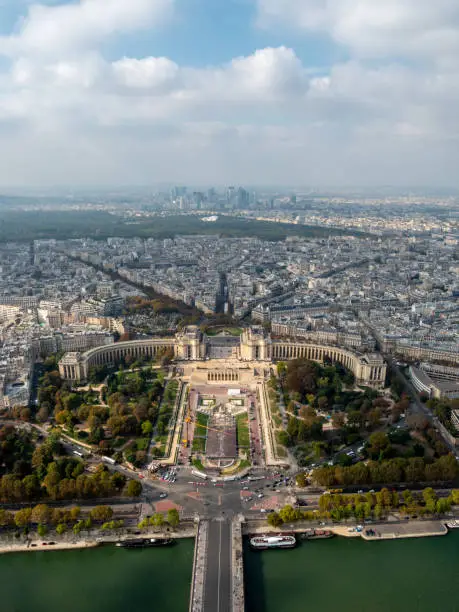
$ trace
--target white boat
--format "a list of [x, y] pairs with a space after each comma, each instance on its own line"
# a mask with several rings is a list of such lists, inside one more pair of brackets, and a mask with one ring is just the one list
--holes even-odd
[[275, 548], [294, 548], [296, 545], [296, 540], [295, 536], [283, 534], [273, 535], [268, 534], [262, 535], [264, 534], [250, 537], [250, 544], [252, 548], [259, 550], [263, 550]]
[[455, 529], [459, 528], [459, 520], [453, 520], [446, 522], [447, 529]]

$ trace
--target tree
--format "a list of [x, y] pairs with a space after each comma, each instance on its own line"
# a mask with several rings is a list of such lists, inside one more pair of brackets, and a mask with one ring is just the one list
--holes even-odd
[[282, 525], [283, 521], [279, 514], [277, 512], [273, 512], [268, 515], [267, 521], [269, 525], [276, 528]]
[[15, 513], [14, 520], [17, 527], [24, 527], [30, 524], [32, 509], [30, 508], [25, 508], [20, 510], [19, 510]]
[[45, 402], [43, 403], [42, 403], [36, 415], [36, 417], [39, 422], [43, 423], [47, 421], [49, 417], [49, 405]]
[[369, 438], [369, 445], [367, 450], [370, 455], [374, 457], [378, 457], [383, 454], [388, 452], [390, 445], [389, 439], [386, 433], [382, 432], [374, 432]]
[[345, 423], [345, 414], [342, 412], [336, 412], [332, 414], [332, 423], [334, 428], [339, 429], [343, 428]]
[[145, 436], [150, 436], [153, 432], [153, 427], [152, 423], [148, 420], [144, 422], [143, 422], [141, 426], [142, 434]]
[[50, 522], [51, 514], [50, 508], [45, 504], [39, 504], [33, 508], [31, 515], [31, 522], [41, 524], [46, 524]]
[[84, 522], [81, 520], [74, 524], [73, 529], [74, 534], [78, 536], [83, 528], [84, 526]]
[[114, 472], [111, 477], [111, 482], [114, 488], [119, 491], [125, 486], [126, 481], [126, 477], [122, 474], [119, 472]]
[[167, 514], [167, 521], [173, 528], [177, 527], [180, 521], [178, 510], [174, 508], [175, 509], [170, 509]]
[[302, 488], [306, 487], [308, 483], [307, 478], [305, 473], [301, 473], [296, 476], [296, 482], [297, 486]]
[[279, 515], [282, 521], [285, 523], [291, 522], [297, 519], [296, 512], [295, 514], [295, 509], [290, 505], [286, 505], [279, 511]]
[[112, 518], [113, 514], [113, 509], [109, 506], [101, 505], [97, 506], [90, 511], [90, 518], [95, 521], [102, 522], [107, 522]]
[[37, 532], [39, 536], [43, 538], [46, 534], [47, 534], [48, 530], [47, 526], [43, 524], [39, 524], [37, 528]]
[[27, 499], [31, 500], [39, 497], [40, 491], [40, 485], [38, 479], [36, 475], [32, 474], [27, 476], [23, 479], [22, 483], [24, 487], [24, 492], [27, 498]]
[[445, 514], [450, 511], [451, 507], [451, 503], [449, 499], [446, 498], [442, 498], [437, 500], [436, 505], [436, 513], [439, 514]]
[[318, 398], [318, 406], [319, 410], [324, 411], [328, 408], [328, 400], [326, 396], [322, 396]]
[[13, 526], [15, 522], [14, 517], [14, 515], [10, 512], [2, 508], [0, 508], [0, 527], [8, 527]]
[[70, 518], [73, 520], [77, 520], [80, 515], [81, 511], [81, 509], [79, 506], [75, 506], [70, 509]]
[[125, 488], [125, 495], [128, 497], [139, 497], [142, 492], [142, 485], [139, 481], [131, 479], [132, 480], [129, 480]]
[[59, 523], [56, 527], [56, 532], [58, 535], [62, 535], [66, 532], [67, 528], [67, 527], [66, 523]]
[[149, 520], [150, 525], [154, 526], [155, 527], [162, 527], [164, 523], [164, 518], [163, 514], [159, 513], [155, 513]]
[[141, 520], [138, 524], [138, 528], [141, 529], [146, 529], [150, 524], [150, 522], [148, 518], [146, 516], [145, 518]]
[[277, 365], [277, 371], [280, 378], [284, 377], [288, 370], [287, 364], [284, 362], [278, 362]]

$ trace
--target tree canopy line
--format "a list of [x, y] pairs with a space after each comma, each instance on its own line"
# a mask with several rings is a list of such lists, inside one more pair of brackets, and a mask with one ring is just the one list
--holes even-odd
[[25, 502], [42, 499], [62, 500], [110, 497], [122, 494], [131, 497], [140, 495], [142, 488], [140, 483], [134, 480], [128, 480], [122, 473], [111, 473], [102, 465], [98, 466], [95, 472], [91, 474], [84, 473], [85, 463], [75, 458], [66, 456], [63, 452], [57, 435], [50, 435], [43, 444], [36, 446], [30, 433], [8, 426], [2, 426], [0, 430], [0, 464], [2, 468], [2, 475], [0, 479], [0, 502], [5, 503]]
[[324, 494], [319, 499], [319, 511], [306, 510], [286, 504], [279, 512], [270, 513], [267, 519], [269, 525], [275, 527], [301, 520], [314, 521], [321, 519], [332, 520], [337, 522], [353, 518], [360, 521], [373, 518], [377, 520], [383, 519], [391, 512], [396, 512], [401, 515], [415, 518], [419, 516], [434, 516], [443, 515], [450, 511], [452, 505], [459, 505], [459, 490], [452, 490], [450, 496], [440, 499], [432, 488], [427, 488], [422, 491], [417, 492], [406, 490], [401, 494], [383, 487], [378, 493], [354, 494], [350, 495], [334, 494]]
[[99, 211], [38, 211], [1, 210], [0, 215], [0, 241], [28, 241], [48, 238], [65, 239], [91, 237], [99, 240], [114, 236], [123, 237], [155, 238], [159, 239], [173, 238], [177, 235], [213, 235], [218, 234], [229, 237], [244, 237], [251, 236], [270, 241], [280, 241], [289, 236], [318, 237], [327, 237], [331, 235], [352, 235], [369, 236], [360, 231], [335, 228], [289, 224], [252, 220], [230, 216], [220, 216], [215, 223], [205, 223], [198, 215], [173, 215], [165, 217], [153, 217], [139, 218], [135, 224], [127, 223], [120, 217]]
[[173, 300], [165, 296], [158, 296], [151, 299], [139, 296], [131, 296], [126, 300], [125, 313], [127, 315], [140, 314], [167, 314], [180, 313], [189, 314], [190, 309], [189, 307], [185, 308], [181, 307], [181, 303]]
[[100, 505], [92, 508], [88, 514], [84, 517], [81, 516], [81, 509], [78, 505], [69, 509], [65, 508], [52, 508], [47, 505], [42, 503], [32, 507], [23, 508], [14, 512], [0, 508], [0, 528], [6, 529], [13, 528], [23, 528], [27, 529], [35, 525], [38, 527], [39, 535], [44, 535], [49, 528], [54, 528], [60, 536], [71, 526], [74, 534], [78, 535], [83, 530], [89, 530], [94, 527], [99, 527], [105, 530], [110, 529], [116, 529], [124, 526], [124, 520], [111, 520], [113, 516], [113, 509], [107, 505]]
[[178, 510], [174, 508], [168, 510], [166, 517], [161, 513], [156, 513], [149, 517], [145, 517], [137, 526], [141, 529], [147, 529], [150, 527], [160, 528], [168, 525], [175, 529], [180, 523], [180, 518]]
[[453, 482], [459, 475], [459, 465], [453, 455], [444, 455], [433, 462], [421, 457], [415, 457], [407, 459], [399, 457], [387, 460], [359, 462], [352, 466], [344, 467], [340, 465], [318, 467], [312, 473], [312, 480], [323, 486], [382, 484], [437, 482]]

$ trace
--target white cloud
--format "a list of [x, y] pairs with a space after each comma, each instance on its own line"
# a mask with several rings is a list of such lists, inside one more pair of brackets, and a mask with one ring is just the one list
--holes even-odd
[[[431, 75], [395, 64], [370, 69], [355, 60], [333, 67], [326, 76], [308, 77], [306, 68], [290, 48], [265, 48], [220, 67], [196, 69], [180, 66], [166, 58], [123, 59], [110, 63], [93, 53], [82, 55], [81, 59], [46, 63], [25, 58], [17, 60], [9, 77], [1, 83], [0, 134], [5, 121], [20, 127], [8, 137], [8, 160], [0, 169], [0, 182], [21, 180], [11, 161], [21, 159], [32, 171], [29, 181], [48, 183], [58, 167], [60, 182], [111, 182], [144, 182], [160, 180], [259, 182], [310, 184], [439, 182], [456, 180], [457, 148], [459, 141], [459, 118], [453, 110], [459, 103], [459, 74], [448, 73]], [[58, 156], [59, 143], [74, 150], [74, 164], [69, 164], [67, 155]], [[101, 166], [94, 169], [99, 154]]]
[[108, 36], [121, 33], [150, 28], [163, 19], [172, 6], [174, 0], [81, 0], [76, 3], [48, 6], [41, 4], [34, 4], [29, 7], [28, 14], [20, 24], [18, 33], [0, 38], [0, 54], [15, 56], [25, 54], [38, 54], [54, 56], [58, 53], [62, 55], [87, 47], [92, 48]]
[[15, 34], [0, 38], [0, 51], [11, 56], [11, 69], [0, 76], [0, 134], [4, 152], [0, 166], [0, 183], [121, 183], [159, 181], [325, 184], [390, 183], [458, 183], [459, 147], [459, 64], [454, 53], [456, 15], [455, 5], [448, 1], [401, 0], [259, 0], [261, 18], [265, 25], [285, 21], [305, 31], [324, 32], [346, 46], [352, 59], [317, 73], [288, 46], [267, 47], [218, 65], [201, 68], [181, 65], [167, 57], [124, 57], [110, 61], [101, 56], [101, 41], [108, 36], [149, 27], [161, 20], [174, 0], [82, 0], [68, 5], [32, 7]]
[[459, 3], [455, 0], [257, 0], [260, 24], [266, 27], [277, 27], [283, 22], [295, 28], [326, 33], [337, 42], [345, 45], [354, 52], [364, 57], [383, 57], [404, 54], [437, 60], [454, 55], [459, 51]]
[[153, 57], [149, 57], [142, 59], [128, 58], [126, 57], [121, 60], [114, 62], [112, 67], [116, 80], [122, 85], [129, 88], [140, 89], [151, 89], [172, 86], [176, 80], [179, 70], [178, 65], [167, 58], [161, 57], [157, 58]]

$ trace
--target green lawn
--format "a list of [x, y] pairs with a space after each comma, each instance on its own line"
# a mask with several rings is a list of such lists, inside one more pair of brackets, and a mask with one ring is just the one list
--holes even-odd
[[207, 434], [207, 430], [206, 428], [208, 423], [209, 417], [208, 415], [201, 412], [197, 412], [196, 423], [194, 431], [192, 449], [195, 452], [205, 452], [206, 446]]
[[249, 448], [250, 444], [248, 417], [247, 413], [243, 413], [236, 417], [237, 442], [239, 448]]
[[288, 455], [287, 450], [282, 446], [278, 444], [276, 448], [278, 458], [286, 458]]
[[199, 470], [204, 471], [205, 469], [202, 463], [199, 459], [193, 459], [192, 464], [195, 468]]

